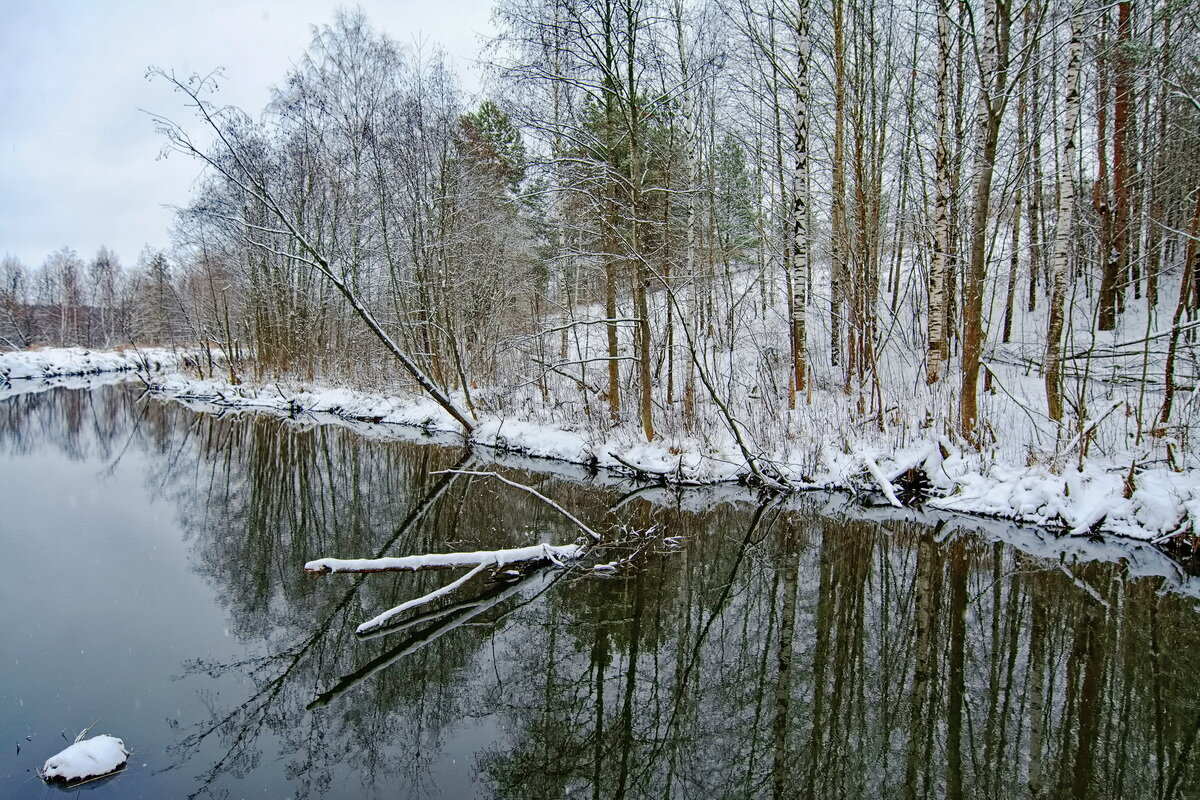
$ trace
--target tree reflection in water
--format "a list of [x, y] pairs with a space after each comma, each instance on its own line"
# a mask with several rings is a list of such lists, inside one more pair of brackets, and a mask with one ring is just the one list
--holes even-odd
[[171, 752], [179, 765], [220, 752], [204, 769], [196, 794], [216, 790], [282, 754], [295, 796], [321, 796], [354, 777], [360, 793], [435, 795], [434, 769], [465, 728], [486, 732], [488, 744], [455, 755], [482, 795], [501, 797], [1150, 797], [1190, 797], [1200, 792], [1194, 749], [1200, 725], [1200, 635], [1194, 599], [1167, 590], [1162, 578], [1133, 576], [1125, 562], [1049, 560], [956, 528], [816, 512], [823, 498], [689, 508], [689, 497], [648, 491], [621, 503], [611, 489], [515, 473], [588, 521], [650, 527], [683, 539], [681, 551], [650, 553], [634, 568], [609, 577], [533, 569], [508, 581], [483, 581], [370, 639], [355, 638], [353, 627], [376, 611], [436, 587], [445, 575], [416, 573], [310, 577], [302, 563], [325, 555], [368, 556], [504, 547], [574, 538], [575, 531], [553, 511], [499, 484], [437, 471], [467, 465], [457, 451], [413, 442], [372, 440], [342, 427], [305, 425], [268, 416], [199, 413], [122, 387], [25, 395], [0, 403], [0, 451], [18, 452], [34, 438], [49, 438], [71, 456], [116, 459], [130, 447], [153, 455], [148, 485], [173, 504], [187, 531], [195, 565], [220, 591], [233, 632], [252, 647], [238, 663], [188, 662], [186, 685], [200, 692], [209, 675], [246, 674], [251, 687], [244, 697], [212, 699], [210, 719], [183, 721]]

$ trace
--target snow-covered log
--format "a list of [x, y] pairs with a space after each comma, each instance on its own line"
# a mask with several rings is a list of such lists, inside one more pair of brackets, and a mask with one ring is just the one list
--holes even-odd
[[577, 559], [584, 549], [579, 544], [555, 545], [540, 544], [519, 548], [468, 552], [446, 553], [367, 559], [352, 559], [326, 558], [310, 561], [305, 564], [306, 571], [317, 573], [340, 572], [352, 572], [356, 573], [448, 568], [466, 566], [500, 567], [508, 564], [540, 560], [547, 560], [559, 563]]
[[578, 559], [586, 548], [580, 544], [554, 545], [541, 544], [521, 548], [372, 559], [346, 559], [328, 558], [311, 561], [305, 564], [305, 570], [316, 573], [333, 572], [374, 572], [469, 566], [473, 567], [470, 571], [451, 582], [422, 596], [400, 604], [359, 625], [355, 632], [361, 635], [377, 630], [405, 611], [425, 605], [436, 599], [449, 595], [487, 568], [498, 568], [509, 564], [527, 562], [549, 562], [560, 564]]
[[884, 495], [891, 505], [895, 507], [902, 507], [902, 504], [897, 497], [891, 483], [884, 475], [872, 457], [864, 453], [862, 456], [864, 463], [868, 471], [876, 481]]

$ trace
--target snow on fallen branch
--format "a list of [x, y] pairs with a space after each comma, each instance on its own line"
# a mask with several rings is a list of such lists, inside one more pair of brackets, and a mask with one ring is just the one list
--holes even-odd
[[305, 570], [316, 573], [337, 572], [375, 572], [450, 567], [473, 566], [468, 572], [455, 580], [420, 597], [404, 602], [359, 625], [355, 631], [361, 636], [384, 626], [401, 613], [425, 605], [458, 589], [489, 567], [498, 568], [515, 563], [538, 561], [549, 561], [558, 565], [578, 559], [586, 549], [582, 544], [554, 545], [541, 544], [521, 548], [372, 559], [346, 559], [328, 558], [311, 561], [305, 564]]
[[557, 545], [541, 544], [519, 548], [484, 551], [464, 552], [364, 559], [323, 558], [307, 562], [304, 568], [310, 572], [346, 572], [361, 573], [469, 566], [488, 566], [501, 567], [509, 564], [537, 560], [548, 560], [558, 563], [574, 560], [582, 554], [584, 548], [579, 544]]
[[408, 609], [421, 606], [435, 599], [449, 594], [466, 583], [485, 569], [487, 563], [480, 563], [470, 571], [454, 581], [421, 597], [407, 601], [359, 625], [355, 633], [362, 634], [367, 633], [384, 625], [392, 619]]
[[894, 489], [891, 483], [883, 474], [879, 467], [871, 456], [864, 453], [862, 455], [863, 461], [868, 471], [879, 485], [884, 495], [891, 505], [895, 507], [902, 507], [903, 505], [896, 496]]
[[1112, 403], [1107, 409], [1093, 419], [1089, 420], [1082, 430], [1062, 448], [1060, 455], [1064, 456], [1069, 453], [1094, 431], [1096, 427], [1116, 410], [1126, 405], [1125, 399], [1118, 399]]

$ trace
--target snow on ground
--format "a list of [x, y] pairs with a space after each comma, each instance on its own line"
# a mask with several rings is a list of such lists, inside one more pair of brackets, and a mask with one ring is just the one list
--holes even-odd
[[[764, 449], [762, 460], [797, 488], [847, 489], [874, 494], [881, 492], [880, 478], [894, 481], [911, 467], [920, 466], [929, 475], [935, 495], [928, 506], [939, 511], [1020, 521], [1079, 535], [1101, 532], [1155, 542], [1188, 529], [1200, 515], [1200, 469], [1194, 464], [1178, 473], [1161, 462], [1139, 463], [1130, 480], [1131, 460], [1101, 455], [1054, 465], [1049, 458], [1028, 459], [1029, 465], [1014, 463], [1015, 446], [976, 453], [939, 435], [889, 443], [888, 434], [819, 424], [817, 409], [802, 409], [792, 414], [807, 414], [803, 435]], [[716, 484], [745, 480], [749, 468], [730, 436], [667, 434], [647, 444], [634, 425], [601, 428], [595, 425], [482, 416], [470, 443], [504, 452], [629, 474], [631, 466], [643, 471], [640, 477], [669, 482]], [[235, 385], [216, 379], [199, 380], [174, 370], [151, 378], [152, 389], [182, 401], [231, 408], [261, 409], [288, 416], [331, 415], [338, 420], [410, 426], [454, 436], [459, 426], [429, 398], [366, 393], [346, 388], [285, 381]], [[15, 378], [133, 369], [146, 358], [169, 370], [184, 363], [167, 351], [104, 353], [68, 349], [0, 354], [0, 373]], [[1019, 377], [1009, 374], [1007, 381], [1017, 386]]]
[[77, 348], [50, 348], [22, 351], [0, 352], [0, 384], [13, 381], [58, 378], [140, 370], [151, 372], [178, 368], [183, 362], [186, 353], [161, 348], [115, 351], [100, 351]]
[[56, 780], [75, 782], [89, 778], [105, 776], [121, 768], [126, 762], [128, 754], [121, 739], [105, 734], [76, 742], [46, 761], [42, 770], [42, 776], [46, 781]]

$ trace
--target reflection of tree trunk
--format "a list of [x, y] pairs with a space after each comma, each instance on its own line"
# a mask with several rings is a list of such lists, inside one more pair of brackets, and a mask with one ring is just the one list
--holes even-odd
[[1104, 609], [1089, 601], [1085, 601], [1081, 631], [1077, 634], [1082, 642], [1076, 646], [1082, 662], [1083, 675], [1080, 689], [1078, 715], [1079, 720], [1072, 788], [1072, 796], [1081, 800], [1088, 798], [1093, 781], [1094, 759], [1098, 736], [1105, 657], [1103, 637], [1105, 621]]
[[688, 690], [692, 677], [699, 668], [702, 648], [711, 630], [724, 611], [735, 586], [736, 579], [760, 524], [768, 510], [772, 509], [778, 500], [758, 506], [749, 524], [727, 577], [721, 585], [720, 593], [711, 606], [712, 610], [707, 620], [700, 626], [685, 666], [676, 668], [681, 669], [682, 675], [677, 682], [676, 697], [666, 728], [661, 735], [661, 739], [670, 740], [686, 707], [684, 696]]
[[[1003, 640], [1006, 645], [1005, 672], [1001, 688], [1003, 699], [999, 711], [997, 741], [984, 762], [992, 766], [992, 783], [990, 797], [1002, 797], [1001, 787], [1005, 768], [1015, 775], [1017, 771], [1005, 754], [1008, 743], [1008, 732], [1014, 688], [1014, 678], [1024, 631], [1022, 582], [1019, 572], [1008, 578], [1009, 584], [1008, 598], [1004, 615], [1004, 629]], [[996, 556], [997, 564], [1002, 564], [1003, 557], [1002, 552]], [[1020, 746], [1020, 731], [1017, 732], [1017, 745]]]
[[604, 692], [605, 672], [610, 659], [609, 636], [607, 624], [603, 619], [604, 611], [603, 607], [598, 607], [598, 614], [601, 618], [597, 620], [595, 636], [590, 656], [594, 682], [593, 715], [593, 770], [592, 779], [593, 799], [600, 800], [605, 796], [602, 791], [602, 767], [604, 763], [604, 719], [605, 711]]
[[932, 692], [932, 674], [935, 667], [934, 656], [933, 628], [940, 569], [936, 559], [935, 531], [927, 529], [922, 532], [918, 543], [915, 585], [915, 617], [914, 672], [909, 707], [908, 753], [905, 775], [904, 798], [911, 800], [923, 795], [918, 786], [920, 769], [930, 767], [924, 755], [924, 742], [932, 726], [927, 703]]
[[[995, 786], [999, 768], [997, 761], [996, 734], [1000, 687], [1000, 664], [1002, 659], [1001, 640], [1003, 575], [1002, 566], [1004, 555], [1003, 545], [997, 541], [992, 547], [991, 600], [991, 633], [989, 651], [989, 674], [984, 736], [984, 756], [983, 761], [985, 785], [990, 788]], [[1014, 207], [1020, 208], [1019, 202], [1014, 202]]]
[[790, 520], [783, 528], [782, 547], [778, 572], [782, 575], [782, 599], [777, 660], [778, 669], [775, 687], [775, 715], [772, 725], [773, 757], [772, 774], [772, 796], [778, 799], [792, 796], [790, 781], [792, 775], [790, 761], [788, 757], [788, 739], [792, 678], [793, 646], [798, 585], [798, 559], [794, 529]]
[[813, 661], [812, 729], [810, 733], [808, 775], [805, 792], [808, 797], [850, 792], [862, 762], [855, 759], [857, 751], [854, 745], [865, 743], [867, 729], [863, 712], [866, 707], [863, 664], [865, 589], [870, 573], [874, 539], [867, 531], [826, 524], [823, 534], [819, 567], [820, 581], [815, 625], [816, 633]]
[[[751, 730], [751, 738], [744, 771], [744, 784], [749, 785], [757, 779], [757, 769], [759, 761], [759, 745], [768, 732], [773, 739], [774, 731], [763, 724], [764, 708], [770, 698], [770, 686], [774, 677], [771, 672], [770, 647], [758, 647], [757, 661], [753, 681], [753, 695], [755, 699]], [[764, 641], [772, 641], [775, 635], [776, 607], [780, 592], [780, 569], [771, 570], [771, 581], [767, 594], [767, 606], [765, 610], [766, 627], [763, 633]]]
[[965, 540], [960, 536], [954, 540], [950, 548], [950, 637], [948, 663], [947, 750], [947, 797], [956, 800], [963, 797], [962, 721], [965, 690], [965, 655], [968, 565]]
[[[691, 694], [686, 687], [684, 665], [687, 661], [688, 651], [691, 642], [692, 610], [695, 606], [692, 588], [692, 560], [690, 556], [690, 548], [685, 547], [678, 554], [678, 571], [680, 583], [679, 593], [683, 612], [677, 615], [677, 628], [675, 633], [674, 678], [672, 689], [672, 703], [678, 715], [685, 719], [689, 716], [689, 702]], [[672, 785], [684, 744], [684, 737], [670, 737], [666, 781], [667, 786]]]
[[628, 789], [627, 785], [631, 753], [633, 748], [633, 722], [638, 660], [642, 627], [642, 618], [645, 608], [644, 573], [640, 573], [633, 578], [634, 598], [629, 634], [630, 638], [625, 673], [626, 686], [623, 702], [620, 738], [621, 744], [621, 753], [618, 786], [613, 796], [617, 798], [624, 797]]
[[864, 622], [866, 588], [870, 577], [875, 536], [868, 530], [857, 529], [837, 540], [845, 552], [834, 562], [844, 574], [835, 582], [837, 589], [835, 601], [837, 605], [834, 672], [839, 677], [834, 683], [828, 714], [829, 724], [828, 733], [831, 781], [827, 785], [838, 794], [851, 793], [854, 785], [846, 776], [861, 776], [864, 762], [861, 758], [867, 730], [863, 660], [865, 631]]
[[1179, 782], [1185, 770], [1190, 765], [1192, 753], [1196, 743], [1198, 735], [1200, 735], [1200, 714], [1197, 714], [1190, 731], [1184, 740], [1180, 742], [1179, 752], [1173, 754], [1171, 774], [1167, 783], [1164, 797], [1168, 800], [1180, 796], [1177, 792]]
[[1031, 589], [1030, 636], [1026, 674], [1026, 681], [1030, 688], [1030, 734], [1028, 783], [1031, 799], [1042, 796], [1042, 759], [1045, 724], [1044, 684], [1043, 669], [1046, 658], [1046, 612], [1039, 588], [1035, 584]]
[[835, 587], [831, 549], [833, 545], [831, 532], [827, 529], [822, 537], [819, 562], [819, 586], [815, 622], [815, 642], [813, 658], [813, 682], [812, 719], [810, 736], [808, 766], [809, 771], [805, 783], [805, 798], [817, 798], [816, 787], [821, 782], [822, 762], [828, 757], [824, 725], [826, 713], [825, 703], [826, 671], [829, 657]]
[[[547, 636], [545, 680], [543, 686], [541, 716], [540, 724], [543, 730], [554, 730], [555, 712], [560, 705], [555, 702], [558, 690], [558, 625], [550, 625]], [[539, 755], [540, 762], [546, 764], [554, 763], [559, 754], [550, 737], [538, 737], [542, 746]]]
[[1166, 714], [1163, 684], [1160, 625], [1159, 620], [1159, 598], [1155, 596], [1149, 599], [1150, 611], [1150, 645], [1151, 693], [1153, 698], [1155, 767], [1156, 783], [1156, 797], [1163, 797], [1164, 775], [1166, 763], [1166, 750], [1164, 740]]

